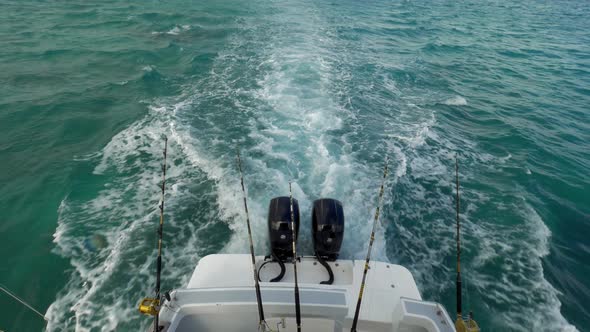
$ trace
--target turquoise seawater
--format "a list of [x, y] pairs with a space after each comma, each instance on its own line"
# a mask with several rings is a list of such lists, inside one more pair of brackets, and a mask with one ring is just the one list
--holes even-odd
[[150, 322], [136, 312], [139, 299], [153, 290], [162, 136], [169, 136], [169, 176], [165, 227], [163, 289], [184, 286], [200, 256], [220, 252], [248, 252], [234, 147], [241, 146], [257, 255], [268, 253], [265, 222], [269, 198], [287, 193], [291, 178], [303, 212], [300, 251], [311, 254], [310, 203], [320, 197], [335, 197], [343, 201], [347, 224], [342, 257], [364, 259], [385, 155], [389, 155], [391, 171], [373, 257], [402, 264], [412, 271], [424, 298], [441, 302], [454, 316], [454, 155], [459, 155], [462, 192], [464, 304], [473, 311], [484, 331], [590, 331], [590, 89], [590, 3], [586, 1], [387, 1], [383, 0], [161, 1], [0, 0], [0, 282], [47, 315], [48, 324], [4, 294], [0, 295], [0, 331], [139, 331]]

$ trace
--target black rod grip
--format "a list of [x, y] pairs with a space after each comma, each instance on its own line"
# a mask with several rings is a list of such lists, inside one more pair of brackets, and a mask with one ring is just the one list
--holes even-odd
[[301, 330], [301, 320], [300, 305], [299, 290], [297, 284], [295, 287], [295, 293], [296, 311], [296, 315], [297, 331], [300, 332]]
[[457, 314], [459, 317], [462, 313], [462, 286], [461, 277], [460, 273], [457, 273], [456, 287], [457, 307]]

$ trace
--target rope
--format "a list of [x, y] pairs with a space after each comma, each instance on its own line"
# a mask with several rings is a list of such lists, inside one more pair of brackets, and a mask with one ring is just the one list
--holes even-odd
[[8, 295], [12, 297], [19, 302], [24, 305], [31, 310], [41, 317], [43, 319], [48, 322], [48, 318], [47, 318], [41, 313], [23, 300], [14, 294], [2, 285], [0, 283], [0, 289]]

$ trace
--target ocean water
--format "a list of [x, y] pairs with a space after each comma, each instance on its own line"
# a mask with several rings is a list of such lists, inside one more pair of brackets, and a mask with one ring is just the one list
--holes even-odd
[[0, 254], [0, 282], [47, 315], [47, 324], [19, 304], [0, 294], [0, 331], [139, 331], [151, 322], [137, 313], [137, 301], [153, 292], [162, 137], [169, 136], [169, 175], [164, 240], [163, 290], [184, 286], [199, 258], [211, 253], [248, 251], [234, 149], [241, 147], [257, 255], [268, 253], [265, 224], [268, 199], [288, 193], [289, 179], [303, 211], [300, 252], [311, 254], [310, 210], [313, 199], [330, 196], [343, 201], [347, 223], [342, 257], [364, 259], [385, 155], [390, 157], [390, 173], [373, 257], [404, 265], [412, 271], [424, 298], [441, 302], [454, 316], [454, 155], [459, 156], [462, 191], [464, 305], [473, 311], [483, 331], [590, 331], [590, 92], [590, 3], [586, 1], [384, 1], [282, 0], [262, 1], [62, 1], [0, 0]]

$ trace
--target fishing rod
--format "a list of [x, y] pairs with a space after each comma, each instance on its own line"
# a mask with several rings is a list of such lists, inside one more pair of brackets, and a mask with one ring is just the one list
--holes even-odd
[[[166, 178], [167, 162], [167, 137], [164, 138], [165, 145], [163, 153], [164, 161], [162, 168], [163, 175], [162, 179], [161, 188], [161, 204], [159, 205], [160, 213], [160, 220], [158, 232], [158, 247], [157, 266], [156, 293], [156, 298], [160, 299], [161, 272], [162, 268], [162, 245], [163, 231], [164, 213], [165, 191]], [[155, 331], [159, 332], [159, 315], [155, 315]]]
[[[159, 313], [161, 298], [160, 288], [161, 284], [162, 256], [162, 242], [163, 234], [164, 212], [165, 191], [167, 164], [167, 144], [168, 140], [166, 136], [164, 136], [164, 147], [163, 156], [164, 162], [162, 166], [162, 181], [159, 186], [161, 190], [161, 200], [159, 206], [160, 214], [160, 218], [158, 232], [158, 254], [156, 264], [157, 268], [156, 275], [156, 283], [155, 292], [156, 294], [154, 298], [145, 298], [140, 305], [139, 310], [141, 313], [154, 316], [154, 332], [160, 332], [159, 321]], [[166, 292], [166, 298], [169, 299], [169, 296]]]
[[48, 322], [48, 318], [46, 317], [40, 312], [30, 305], [25, 301], [0, 284], [0, 290], [2, 291], [16, 300], [31, 310], [38, 315], [43, 319]]
[[293, 258], [294, 280], [295, 284], [294, 291], [296, 310], [296, 317], [297, 331], [301, 332], [301, 324], [300, 301], [298, 283], [297, 265], [296, 242], [296, 237], [295, 224], [293, 204], [293, 199], [291, 186], [291, 182], [289, 182], [290, 200], [291, 227], [292, 235], [292, 244]]
[[361, 283], [356, 307], [354, 317], [351, 328], [351, 332], [357, 332], [357, 326], [363, 294], [365, 286], [366, 278], [369, 267], [369, 263], [371, 255], [372, 248], [373, 242], [374, 244], [376, 226], [379, 219], [380, 209], [382, 202], [384, 190], [384, 187], [388, 172], [388, 158], [386, 157], [382, 181], [379, 194], [378, 203], [375, 214], [367, 254]]
[[456, 290], [457, 318], [455, 322], [455, 327], [458, 332], [479, 332], [480, 330], [478, 325], [473, 318], [473, 314], [470, 310], [467, 320], [464, 320], [462, 314], [462, 285], [460, 263], [461, 252], [460, 229], [460, 195], [459, 193], [460, 189], [458, 171], [458, 159], [456, 154], [455, 157], [455, 174], [456, 196], [456, 229], [457, 263]]
[[456, 287], [456, 291], [457, 319], [462, 317], [462, 287], [460, 264], [461, 249], [460, 236], [460, 218], [459, 214], [460, 208], [459, 183], [458, 170], [458, 160], [456, 155], [455, 158], [455, 171], [456, 193], [456, 235], [457, 257], [457, 264]]
[[258, 329], [264, 331], [267, 325], [265, 320], [260, 289], [258, 273], [256, 267], [254, 249], [251, 229], [248, 210], [246, 194], [244, 183], [241, 161], [239, 149], [237, 151], [237, 158], [239, 174], [240, 174], [241, 187], [243, 195], [244, 207], [246, 215], [246, 219], [249, 241], [251, 257], [253, 273], [257, 302], [259, 317], [259, 325]]

